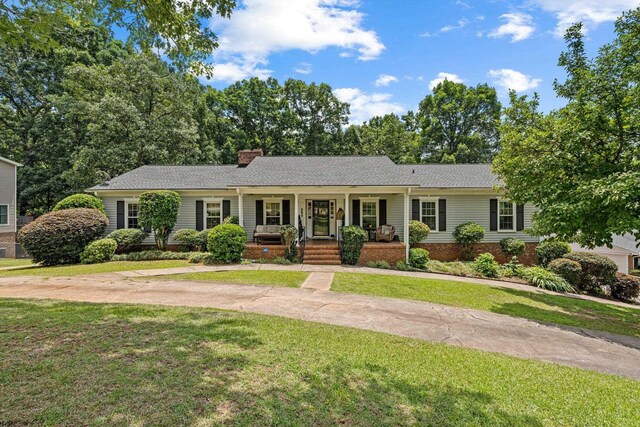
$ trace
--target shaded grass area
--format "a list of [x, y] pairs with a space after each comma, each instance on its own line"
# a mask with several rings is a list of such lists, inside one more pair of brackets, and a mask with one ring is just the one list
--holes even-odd
[[247, 270], [241, 271], [218, 271], [189, 273], [159, 276], [158, 279], [190, 280], [216, 282], [271, 286], [292, 287], [299, 287], [310, 274], [306, 272], [292, 271]]
[[631, 308], [536, 292], [531, 292], [456, 281], [384, 275], [349, 273], [336, 273], [331, 289], [335, 291], [425, 301], [458, 307], [475, 309], [540, 321], [640, 337], [640, 309]]
[[0, 277], [23, 276], [27, 275], [32, 276], [67, 276], [113, 272], [135, 270], [155, 269], [179, 267], [183, 267], [193, 265], [183, 260], [165, 260], [163, 261], [116, 261], [98, 264], [82, 265], [71, 265], [48, 267], [34, 267], [22, 269], [15, 269], [7, 271], [0, 271]]
[[4, 258], [0, 258], [0, 268], [18, 266], [23, 266], [30, 265], [32, 264], [31, 259], [22, 259]]
[[256, 315], [200, 309], [0, 299], [0, 425], [54, 424], [59, 425], [364, 425], [368, 426], [413, 424], [447, 426], [472, 425], [538, 426], [549, 425], [633, 425], [640, 417], [640, 382], [588, 371], [359, 330]]

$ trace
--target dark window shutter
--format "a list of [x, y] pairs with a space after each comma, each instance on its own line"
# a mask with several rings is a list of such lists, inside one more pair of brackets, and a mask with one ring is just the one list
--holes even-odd
[[204, 228], [204, 204], [202, 200], [198, 200], [197, 202], [196, 200], [196, 230], [201, 232]]
[[438, 231], [446, 231], [446, 199], [439, 199], [438, 202]]
[[497, 231], [498, 229], [498, 200], [496, 199], [490, 199], [490, 231]]
[[223, 200], [222, 205], [222, 216], [223, 220], [228, 217], [231, 216], [231, 204], [230, 200]]
[[256, 214], [256, 225], [264, 225], [264, 216], [263, 218], [264, 207], [263, 200], [256, 200], [256, 210], [255, 208]]
[[412, 220], [421, 221], [420, 214], [421, 209], [420, 204], [420, 200], [418, 199], [412, 199], [412, 206], [411, 213], [412, 211], [411, 218]]
[[290, 225], [291, 223], [290, 200], [283, 200], [282, 203], [282, 225]]
[[516, 231], [520, 231], [524, 230], [524, 205], [516, 205]]
[[356, 199], [352, 200], [352, 225], [360, 226], [360, 203], [359, 199]]
[[380, 199], [379, 202], [379, 225], [386, 225], [387, 223], [387, 200], [385, 199]]
[[125, 202], [121, 200], [122, 201], [117, 201], [117, 219], [116, 223], [117, 229], [121, 229], [125, 228]]

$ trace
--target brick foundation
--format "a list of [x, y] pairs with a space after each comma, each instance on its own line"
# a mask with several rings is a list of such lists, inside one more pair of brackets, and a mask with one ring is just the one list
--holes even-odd
[[393, 243], [366, 243], [362, 249], [359, 261], [358, 261], [357, 265], [364, 266], [370, 261], [387, 261], [391, 267], [395, 266], [398, 261], [405, 261], [405, 254], [406, 252], [404, 243], [391, 242]]
[[[454, 261], [460, 259], [461, 245], [457, 243], [428, 243], [418, 245], [430, 252], [430, 259], [441, 261]], [[475, 258], [478, 254], [486, 252], [492, 253], [499, 263], [505, 263], [510, 260], [502, 253], [499, 243], [480, 243], [475, 246], [473, 258]], [[537, 243], [525, 243], [525, 253], [519, 257], [520, 262], [527, 265], [532, 265], [536, 263], [536, 251]]]
[[[248, 259], [271, 259], [284, 256], [284, 246], [280, 245], [259, 245], [251, 243], [246, 245], [246, 247], [243, 253], [243, 258]], [[264, 248], [268, 248], [268, 252], [264, 253]]]
[[6, 258], [16, 258], [16, 233], [12, 232], [6, 233], [0, 233], [0, 249], [6, 249]]

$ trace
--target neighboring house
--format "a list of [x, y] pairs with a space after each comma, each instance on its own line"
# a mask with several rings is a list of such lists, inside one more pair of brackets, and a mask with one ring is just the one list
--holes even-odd
[[17, 229], [16, 220], [17, 180], [17, 167], [22, 165], [0, 156], [0, 257], [15, 257], [16, 251], [15, 245], [16, 241], [16, 233]]
[[627, 275], [631, 270], [640, 268], [639, 262], [640, 256], [640, 250], [637, 246], [638, 242], [634, 236], [629, 233], [624, 235], [614, 235], [611, 249], [605, 246], [592, 249], [584, 248], [577, 244], [571, 244], [572, 251], [579, 251], [595, 253], [609, 258], [615, 262], [618, 267], [618, 271]]
[[[527, 259], [533, 262], [538, 238], [524, 233], [531, 225], [532, 206], [518, 206], [501, 198], [494, 188], [498, 181], [487, 164], [461, 164], [397, 165], [385, 156], [262, 156], [261, 150], [244, 150], [238, 153], [238, 165], [200, 166], [144, 166], [89, 189], [103, 200], [110, 220], [109, 230], [138, 227], [138, 195], [145, 190], [170, 189], [179, 192], [182, 201], [175, 229], [192, 228], [200, 230], [214, 227], [229, 215], [238, 216], [250, 243], [257, 225], [286, 224], [305, 227], [305, 240], [323, 241], [330, 246], [337, 239], [340, 225], [358, 225], [375, 230], [379, 225], [389, 224], [395, 227], [398, 242], [367, 244], [361, 261], [384, 259], [394, 262], [407, 256], [408, 220], [415, 219], [427, 223], [432, 231], [424, 245], [430, 252], [433, 259], [450, 260], [458, 258], [460, 249], [451, 235], [456, 226], [469, 221], [478, 222], [486, 231], [485, 238], [478, 251], [490, 251], [502, 259], [497, 242], [506, 237], [515, 237], [527, 242]], [[252, 255], [258, 257], [264, 248], [248, 243]]]

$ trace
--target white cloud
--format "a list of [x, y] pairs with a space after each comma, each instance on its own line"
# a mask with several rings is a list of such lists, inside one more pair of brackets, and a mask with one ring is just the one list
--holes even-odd
[[583, 22], [585, 32], [601, 23], [613, 21], [625, 11], [631, 9], [638, 7], [638, 0], [534, 0], [533, 4], [537, 5], [547, 12], [553, 13], [558, 21], [554, 33], [558, 36], [563, 36], [566, 29], [571, 25], [577, 22]]
[[399, 104], [391, 101], [392, 95], [385, 93], [367, 93], [357, 88], [339, 88], [333, 90], [336, 97], [342, 101], [350, 103], [350, 123], [361, 123], [375, 116], [393, 113], [399, 114], [404, 112], [405, 108]]
[[310, 63], [306, 62], [301, 62], [294, 70], [295, 72], [300, 74], [307, 75], [311, 73], [312, 71], [312, 66]]
[[387, 86], [391, 83], [396, 82], [398, 82], [398, 78], [392, 75], [386, 74], [380, 74], [379, 76], [374, 83], [375, 87]]
[[432, 90], [440, 83], [444, 81], [444, 80], [448, 80], [455, 83], [462, 83], [463, 81], [458, 75], [450, 73], [443, 72], [439, 72], [436, 78], [430, 81], [429, 84], [429, 89]]
[[224, 63], [214, 64], [213, 74], [209, 80], [202, 80], [205, 81], [224, 81], [233, 82], [251, 77], [257, 77], [261, 79], [265, 79], [269, 77], [271, 73], [271, 70], [259, 67], [259, 63], [250, 62], [242, 63], [237, 63], [230, 62]]
[[540, 84], [542, 80], [537, 78], [530, 78], [532, 77], [512, 69], [491, 69], [488, 74], [493, 80], [496, 85], [506, 90], [512, 89], [518, 92], [526, 91], [535, 88]]
[[454, 30], [461, 29], [468, 25], [470, 21], [466, 18], [462, 18], [455, 24], [446, 25], [440, 29], [440, 32], [449, 32]]
[[[219, 47], [214, 53], [214, 60], [221, 64], [246, 70], [259, 70], [258, 65], [268, 64], [268, 58], [272, 53], [290, 50], [301, 50], [312, 53], [331, 47], [343, 48], [341, 55], [353, 53], [362, 61], [373, 60], [380, 56], [385, 48], [375, 31], [362, 28], [364, 14], [357, 9], [358, 4], [351, 0], [244, 0], [228, 20], [216, 18], [210, 21], [210, 25], [219, 38]], [[229, 80], [227, 77], [216, 75], [214, 70], [214, 80]]]
[[516, 42], [524, 40], [530, 37], [534, 33], [535, 29], [532, 18], [530, 15], [522, 13], [508, 13], [500, 16], [501, 19], [506, 20], [506, 23], [500, 26], [489, 33], [488, 36], [494, 38], [511, 37], [511, 42]]

